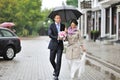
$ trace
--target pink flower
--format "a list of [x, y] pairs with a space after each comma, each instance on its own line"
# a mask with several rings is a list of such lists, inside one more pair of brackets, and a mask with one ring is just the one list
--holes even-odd
[[63, 38], [64, 41], [66, 37], [66, 32], [64, 31], [62, 31], [58, 33], [59, 38]]

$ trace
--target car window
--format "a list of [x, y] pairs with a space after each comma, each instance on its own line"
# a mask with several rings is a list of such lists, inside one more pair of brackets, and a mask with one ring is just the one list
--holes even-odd
[[1, 31], [0, 33], [0, 37], [2, 37]]
[[3, 36], [1, 32], [1, 29], [0, 31], [0, 37], [2, 37]]
[[13, 37], [14, 35], [9, 31], [5, 30], [1, 30], [1, 32], [3, 35], [3, 37]]

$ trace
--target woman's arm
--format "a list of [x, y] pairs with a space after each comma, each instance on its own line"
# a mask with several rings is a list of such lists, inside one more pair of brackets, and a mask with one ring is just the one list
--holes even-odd
[[81, 36], [80, 29], [79, 31], [79, 41], [80, 47], [85, 53], [86, 51], [86, 49], [84, 45], [83, 40]]

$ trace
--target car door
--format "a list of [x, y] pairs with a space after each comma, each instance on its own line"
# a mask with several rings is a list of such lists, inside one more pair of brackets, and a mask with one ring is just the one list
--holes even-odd
[[4, 50], [7, 45], [15, 43], [14, 42], [15, 37], [14, 39], [15, 35], [13, 33], [8, 30], [4, 29], [1, 29], [0, 32], [2, 36], [0, 39], [0, 46], [1, 52]]
[[1, 28], [0, 31], [0, 55], [2, 51], [2, 38], [3, 36], [1, 32]]

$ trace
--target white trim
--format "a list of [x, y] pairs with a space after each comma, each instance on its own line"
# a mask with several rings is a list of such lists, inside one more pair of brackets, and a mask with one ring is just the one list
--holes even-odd
[[106, 36], [106, 9], [104, 7], [104, 36]]
[[81, 36], [84, 36], [84, 29], [83, 31], [84, 27], [83, 29], [84, 25], [83, 27], [84, 23], [84, 20], [83, 22], [84, 18], [83, 20], [84, 16], [82, 14], [81, 19]]
[[100, 2], [98, 2], [102, 5], [109, 5], [114, 4], [120, 2], [120, 0], [105, 0]]
[[105, 28], [106, 20], [106, 12], [105, 8], [102, 8], [101, 11], [101, 37], [105, 37], [105, 32], [106, 26]]
[[112, 7], [110, 7], [110, 27], [109, 29], [110, 39], [112, 35]]
[[95, 31], [97, 26], [96, 24], [97, 21], [96, 17], [97, 19], [96, 12], [95, 10], [95, 16], [94, 27]]
[[95, 11], [100, 10], [100, 7], [96, 7], [92, 8], [92, 11]]
[[117, 12], [117, 23], [116, 34], [116, 38], [118, 41], [119, 37], [118, 36], [120, 35], [118, 35], [119, 23], [120, 25], [119, 20], [120, 20], [119, 17], [119, 12]]
[[85, 14], [85, 25], [84, 32], [84, 36], [88, 35], [87, 34], [87, 11]]

